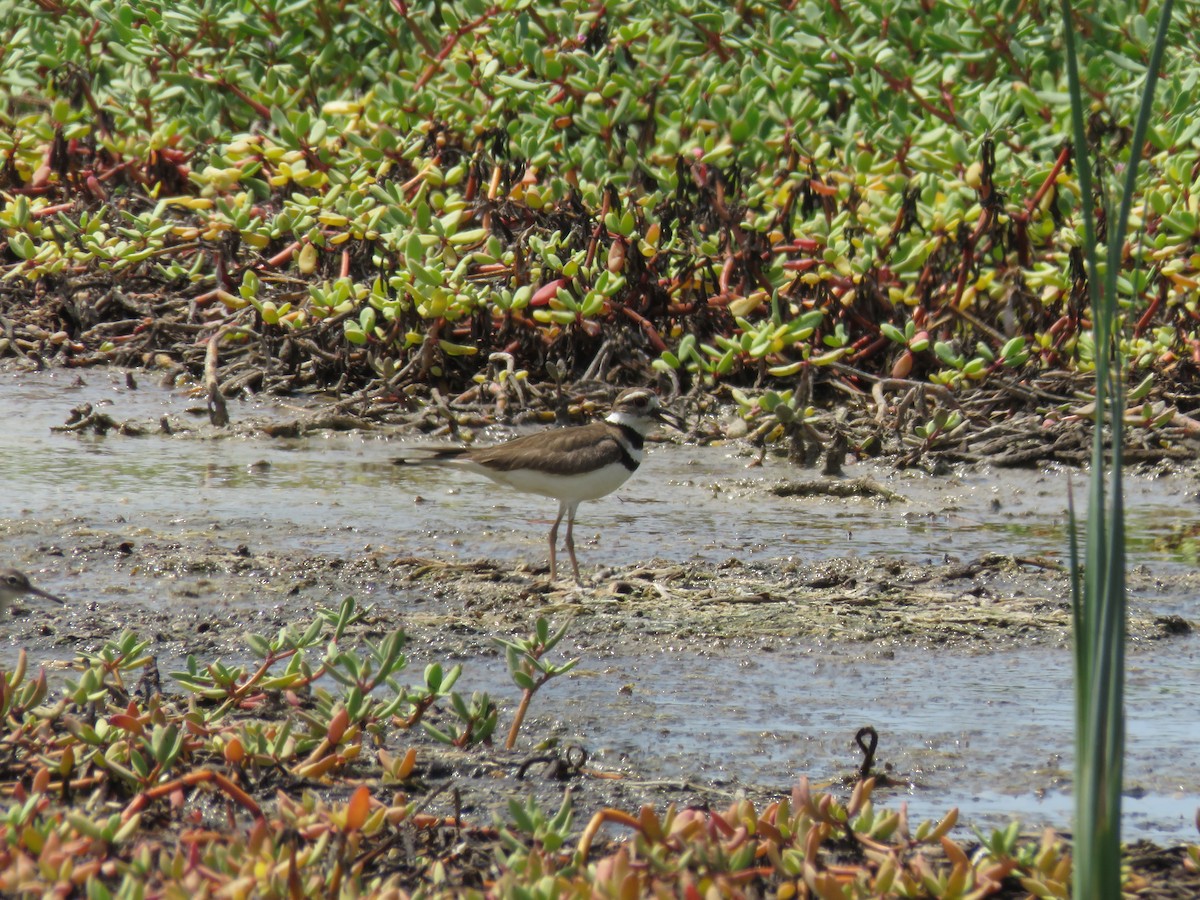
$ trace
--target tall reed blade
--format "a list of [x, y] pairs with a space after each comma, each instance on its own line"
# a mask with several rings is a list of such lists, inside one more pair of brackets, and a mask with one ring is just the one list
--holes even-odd
[[[1076, 735], [1075, 786], [1076, 796], [1074, 897], [1092, 900], [1117, 900], [1121, 897], [1120, 868], [1121, 797], [1125, 730], [1123, 697], [1125, 664], [1126, 614], [1124, 513], [1122, 489], [1123, 433], [1123, 367], [1119, 348], [1117, 286], [1139, 165], [1173, 4], [1170, 0], [1163, 4], [1136, 121], [1117, 214], [1114, 219], [1108, 197], [1099, 198], [1108, 225], [1105, 269], [1102, 274], [1098, 264], [1092, 169], [1088, 146], [1070, 0], [1061, 0], [1072, 110], [1073, 145], [1083, 207], [1084, 248], [1093, 321], [1095, 353], [1095, 424], [1082, 579], [1078, 576], [1079, 554], [1073, 502], [1069, 510], [1076, 689]], [[1111, 431], [1111, 481], [1106, 504], [1105, 430]]]

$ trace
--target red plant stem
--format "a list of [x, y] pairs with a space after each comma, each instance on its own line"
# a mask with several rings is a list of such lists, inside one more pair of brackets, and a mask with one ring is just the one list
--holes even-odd
[[922, 109], [948, 124], [955, 125], [959, 124], [957, 117], [953, 113], [939, 108], [917, 93], [910, 79], [898, 79], [891, 75], [876, 64], [875, 69], [894, 91], [908, 93]]
[[1052, 168], [1034, 196], [1026, 202], [1026, 216], [1031, 215], [1037, 208], [1046, 194], [1071, 155], [1070, 145], [1065, 145], [1061, 150]]
[[735, 256], [731, 253], [727, 253], [718, 282], [720, 292], [721, 296], [727, 294], [729, 289], [729, 283], [733, 270], [735, 262]]
[[797, 238], [790, 243], [781, 243], [771, 246], [771, 253], [806, 252], [814, 252], [821, 248], [819, 240], [808, 238]]
[[441, 337], [441, 332], [445, 324], [445, 317], [437, 317], [431, 324], [419, 352], [419, 378], [425, 379], [433, 365], [434, 349]]
[[151, 787], [140, 793], [131, 801], [122, 814], [122, 820], [127, 821], [135, 814], [143, 809], [149, 802], [186, 787], [193, 787], [202, 783], [214, 783], [229, 797], [257, 818], [263, 818], [263, 812], [254, 799], [222, 773], [209, 769], [200, 769], [168, 782]]
[[1164, 278], [1160, 280], [1159, 291], [1143, 314], [1139, 317], [1134, 330], [1134, 337], [1140, 337], [1150, 325], [1151, 321], [1165, 302], [1167, 290], [1167, 279]]
[[40, 218], [53, 215], [59, 212], [65, 212], [69, 211], [74, 207], [74, 203], [63, 203], [55, 205], [44, 207], [30, 213], [32, 218]]
[[1064, 314], [1047, 329], [1047, 333], [1053, 335], [1057, 335], [1062, 332], [1069, 333], [1070, 318]]
[[590, 267], [593, 263], [600, 239], [604, 229], [604, 221], [610, 209], [610, 192], [605, 190], [603, 196], [601, 209], [597, 215], [596, 223], [590, 243], [584, 264], [585, 268]]
[[224, 88], [232, 93], [253, 109], [258, 116], [268, 122], [271, 118], [271, 112], [266, 106], [247, 95], [241, 88], [225, 79], [206, 79], [218, 87]]
[[[954, 298], [949, 305], [953, 309], [958, 309], [965, 289], [967, 277], [974, 254], [975, 235], [974, 233], [964, 247], [960, 267], [959, 276], [956, 283]], [[985, 211], [984, 217], [988, 216]]]
[[266, 260], [267, 265], [277, 268], [282, 266], [291, 260], [293, 256], [300, 248], [300, 242], [297, 241], [290, 244], [273, 256]]
[[438, 67], [448, 56], [459, 40], [468, 33], [500, 12], [499, 7], [492, 7], [472, 21], [461, 26], [452, 34], [447, 37], [441, 49], [433, 61], [424, 71], [414, 86], [413, 93], [418, 92], [426, 86], [436, 72]]
[[520, 703], [516, 712], [505, 743], [505, 750], [512, 750], [515, 746], [517, 735], [522, 724], [535, 691], [527, 689], [523, 691]]
[[653, 325], [641, 315], [625, 306], [619, 307], [623, 314], [641, 326], [652, 346], [659, 354], [668, 349], [667, 346]]
[[[247, 699], [247, 695], [251, 689], [266, 676], [272, 666], [279, 662], [292, 656], [297, 652], [295, 647], [276, 654], [272, 654], [265, 658], [257, 671], [246, 681], [241, 684], [229, 695], [229, 699], [236, 704], [240, 704]], [[310, 683], [320, 677], [325, 671], [325, 666], [321, 665], [319, 673], [314, 672], [310, 678], [297, 683], [297, 686]]]
[[422, 45], [427, 53], [432, 54], [433, 49], [425, 35], [411, 19], [407, 3], [402, 0], [391, 0], [391, 6], [405, 21], [411, 32]]
[[878, 339], [879, 335], [872, 335], [868, 334], [861, 337], [851, 343], [851, 348], [852, 355], [858, 353], [865, 347], [873, 343]]
[[581, 861], [586, 861], [592, 844], [601, 827], [607, 822], [612, 822], [622, 825], [635, 831], [642, 831], [641, 822], [633, 816], [618, 809], [610, 808], [605, 808], [596, 812], [581, 835], [576, 854]]
[[889, 339], [881, 335], [868, 345], [854, 354], [851, 359], [856, 363], [870, 358], [880, 351], [889, 343]]

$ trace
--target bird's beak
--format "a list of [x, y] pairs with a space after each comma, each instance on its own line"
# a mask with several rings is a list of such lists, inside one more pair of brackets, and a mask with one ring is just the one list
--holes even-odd
[[654, 411], [653, 416], [657, 421], [667, 424], [681, 432], [685, 430], [685, 422], [680, 418], [662, 407]]
[[30, 585], [28, 590], [32, 593], [45, 599], [52, 601], [61, 605], [65, 605], [65, 600], [59, 597], [34, 586]]

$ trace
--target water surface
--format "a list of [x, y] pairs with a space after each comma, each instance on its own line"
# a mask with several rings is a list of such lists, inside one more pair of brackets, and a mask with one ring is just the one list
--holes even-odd
[[[904, 785], [879, 794], [882, 802], [909, 801], [913, 818], [936, 817], [957, 804], [971, 823], [1069, 826], [1072, 708], [1070, 653], [1061, 647], [985, 651], [825, 646], [780, 640], [702, 648], [666, 639], [636, 643], [602, 658], [584, 644], [569, 651], [584, 658], [578, 673], [549, 687], [534, 706], [540, 722], [567, 739], [581, 739], [600, 761], [629, 764], [648, 777], [789, 786], [803, 773], [820, 782], [851, 772], [857, 760], [850, 738], [867, 723], [882, 734], [878, 761], [890, 764]], [[352, 555], [378, 547], [398, 555], [542, 563], [556, 505], [452, 470], [390, 465], [405, 443], [382, 433], [329, 435], [292, 440], [208, 437], [199, 399], [151, 385], [130, 389], [121, 373], [0, 373], [0, 523], [10, 563], [30, 571], [41, 586], [78, 602], [121, 603], [130, 591], [120, 570], [74, 565], [68, 549], [81, 536], [179, 538], [213, 535], [228, 545], [245, 543], [258, 553]], [[1064, 560], [1068, 476], [1066, 472], [968, 472], [941, 478], [869, 464], [850, 467], [909, 498], [907, 504], [774, 497], [764, 489], [782, 479], [815, 477], [772, 459], [756, 468], [738, 447], [654, 446], [642, 468], [618, 494], [581, 506], [575, 534], [582, 567], [620, 566], [651, 558], [672, 562], [791, 561], [884, 556], [912, 561], [970, 560], [992, 552]], [[1200, 642], [1189, 636], [1133, 650], [1130, 662], [1126, 837], [1192, 841], [1200, 785], [1193, 753], [1200, 736]], [[1190, 477], [1134, 477], [1126, 484], [1132, 563], [1166, 574], [1191, 573], [1194, 561], [1172, 536], [1200, 526], [1200, 504]], [[85, 400], [115, 417], [153, 424], [165, 415], [198, 429], [195, 436], [102, 437], [51, 432]], [[1194, 596], [1167, 589], [1134, 597], [1141, 610], [1195, 618]], [[498, 661], [476, 660], [459, 686], [512, 696]], [[233, 403], [233, 418], [289, 418], [303, 411], [295, 405]], [[10, 665], [18, 647], [0, 637], [0, 665]], [[48, 543], [66, 551], [61, 558], [44, 553]], [[370, 602], [402, 604], [403, 599], [373, 596]]]

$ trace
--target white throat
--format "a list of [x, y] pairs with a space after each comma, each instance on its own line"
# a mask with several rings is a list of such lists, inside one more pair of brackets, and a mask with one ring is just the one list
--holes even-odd
[[643, 416], [634, 415], [624, 411], [613, 411], [606, 417], [605, 421], [611, 424], [627, 427], [644, 436], [646, 435], [653, 426], [653, 422], [649, 421]]

